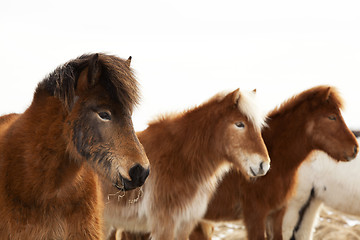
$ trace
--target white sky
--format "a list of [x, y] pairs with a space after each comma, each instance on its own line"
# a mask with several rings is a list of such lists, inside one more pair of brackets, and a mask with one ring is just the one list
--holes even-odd
[[220, 91], [240, 88], [246, 90], [257, 89], [257, 94], [266, 112], [270, 110], [294, 94], [319, 84], [329, 84], [338, 87], [347, 104], [344, 113], [345, 120], [352, 129], [360, 129], [360, 26], [360, 4], [359, 0], [347, 1], [316, 0], [288, 1], [248, 1], [209, 1], [184, 0], [180, 1], [129, 0], [125, 1], [77, 1], [73, 0], [51, 1], [1, 1], [0, 6], [0, 113], [23, 112], [31, 102], [34, 90], [39, 82], [59, 65], [84, 53], [101, 52], [113, 54], [123, 58], [133, 57], [132, 66], [141, 85], [142, 101], [133, 116], [134, 123], [136, 130], [144, 129], [147, 122], [160, 113], [179, 111], [201, 103]]

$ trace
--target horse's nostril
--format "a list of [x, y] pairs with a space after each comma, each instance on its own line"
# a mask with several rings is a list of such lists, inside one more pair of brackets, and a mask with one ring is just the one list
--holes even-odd
[[132, 167], [129, 171], [129, 176], [131, 177], [131, 181], [137, 181], [142, 184], [144, 183], [149, 174], [149, 167], [148, 169], [144, 169], [140, 164], [136, 164], [136, 165]]
[[358, 151], [358, 147], [356, 145], [354, 148], [354, 155], [356, 155]]
[[139, 178], [139, 174], [140, 176], [144, 170], [144, 169], [141, 165], [137, 164], [136, 165], [132, 167], [129, 171], [129, 176], [131, 177], [131, 181], [132, 180]]
[[265, 162], [261, 162], [260, 167], [261, 170], [263, 170], [263, 163]]
[[268, 162], [261, 162], [260, 167], [260, 168], [263, 172], [264, 173], [265, 173], [269, 170], [270, 166]]

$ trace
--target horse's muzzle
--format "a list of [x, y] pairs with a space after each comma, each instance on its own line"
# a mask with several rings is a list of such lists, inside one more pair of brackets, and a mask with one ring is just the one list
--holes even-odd
[[356, 157], [358, 153], [358, 146], [357, 145], [354, 147], [353, 154], [352, 156], [345, 156], [346, 160], [350, 161], [356, 158]]
[[120, 190], [129, 191], [127, 190], [132, 190], [143, 185], [145, 182], [145, 181], [149, 175], [150, 169], [144, 169], [141, 165], [137, 164], [136, 165], [132, 167], [129, 171], [129, 175], [131, 179], [131, 180], [124, 178], [120, 175], [121, 183], [120, 185], [118, 181], [116, 184], [113, 185], [116, 187]]

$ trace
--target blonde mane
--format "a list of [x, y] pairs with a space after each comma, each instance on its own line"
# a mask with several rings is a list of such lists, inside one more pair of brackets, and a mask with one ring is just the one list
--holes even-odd
[[238, 102], [238, 107], [241, 112], [246, 116], [247, 116], [248, 120], [252, 122], [256, 128], [260, 130], [260, 132], [263, 127], [267, 126], [266, 123], [266, 116], [259, 106], [259, 104], [256, 97], [256, 92], [255, 90], [253, 91], [240, 91], [239, 94], [240, 97]]
[[[243, 91], [239, 89], [237, 89], [236, 99], [238, 99], [237, 102], [238, 109], [247, 117], [249, 121], [253, 123], [255, 128], [261, 130], [262, 128], [267, 126], [266, 121], [266, 114], [261, 108], [256, 97], [256, 90], [248, 91]], [[227, 95], [230, 92], [226, 91], [224, 91], [217, 94], [211, 98], [208, 102], [215, 101], [221, 102]]]

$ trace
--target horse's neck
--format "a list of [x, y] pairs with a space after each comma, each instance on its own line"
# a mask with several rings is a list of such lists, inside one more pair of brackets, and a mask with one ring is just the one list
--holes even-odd
[[211, 136], [212, 126], [203, 126], [206, 124], [197, 124], [199, 125], [183, 126], [182, 132], [186, 132], [186, 134], [181, 136], [179, 140], [183, 145], [180, 151], [183, 155], [182, 161], [189, 164], [193, 164], [197, 167], [192, 169], [199, 174], [205, 170], [203, 169], [208, 169], [210, 173], [217, 171], [218, 167], [224, 163], [225, 159], [222, 158], [222, 155], [217, 148], [213, 138]]
[[18, 114], [8, 114], [10, 115], [5, 115], [0, 117], [0, 142], [3, 137], [3, 136], [7, 131], [7, 130], [11, 125], [20, 115]]
[[71, 181], [79, 170], [80, 166], [72, 162], [66, 152], [66, 145], [62, 134], [63, 118], [63, 114], [60, 110], [61, 106], [56, 106], [50, 107], [45, 104], [42, 106], [31, 106], [17, 119], [13, 123], [7, 130], [12, 132], [6, 136], [6, 141], [3, 142], [2, 150], [6, 155], [4, 161], [7, 165], [5, 171], [9, 171], [7, 181], [11, 186], [8, 187], [18, 194], [23, 195], [29, 198], [42, 195], [47, 194], [54, 194], [67, 183]]
[[184, 127], [179, 124], [175, 124], [166, 122], [156, 126], [151, 126], [146, 130], [138, 134], [139, 139], [146, 151], [150, 162], [154, 171], [162, 172], [172, 176], [172, 179], [176, 178], [191, 182], [191, 184], [207, 181], [212, 178], [216, 179], [222, 176], [228, 167], [226, 162], [216, 150], [212, 146], [210, 137], [200, 127], [194, 126], [190, 126]]
[[309, 144], [306, 131], [306, 127], [305, 123], [298, 122], [297, 124], [290, 122], [284, 125], [282, 119], [275, 119], [277, 118], [269, 120], [269, 128], [264, 128], [263, 135], [264, 141], [268, 148], [269, 154], [272, 161], [272, 171], [280, 170], [278, 171], [284, 171], [283, 174], [289, 171], [296, 171], [297, 169], [306, 158], [313, 149], [311, 145]]

